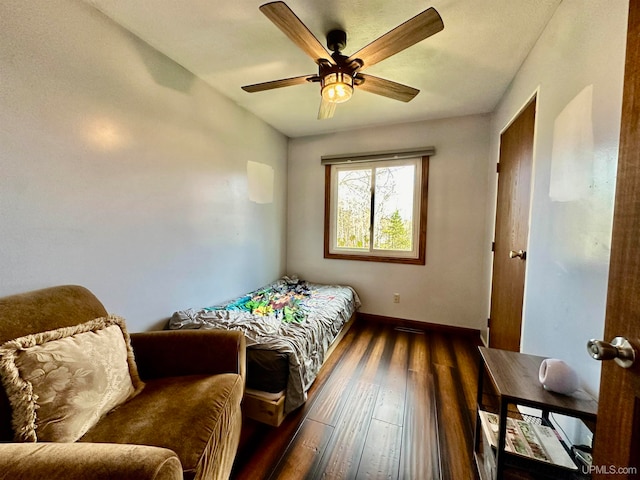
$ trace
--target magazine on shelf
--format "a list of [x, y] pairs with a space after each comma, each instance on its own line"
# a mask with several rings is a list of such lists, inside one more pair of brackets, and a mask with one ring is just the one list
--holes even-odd
[[[547, 426], [529, 423], [525, 421], [507, 417], [505, 440], [505, 450], [512, 453], [577, 471], [577, 467], [561, 443], [554, 429]], [[482, 427], [492, 447], [497, 448], [498, 439], [499, 419], [498, 415], [480, 410], [479, 411]]]

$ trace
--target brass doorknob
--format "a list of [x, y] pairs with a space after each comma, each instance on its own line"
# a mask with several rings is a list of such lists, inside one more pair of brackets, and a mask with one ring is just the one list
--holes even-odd
[[517, 251], [513, 250], [512, 249], [509, 253], [509, 258], [513, 259], [514, 258], [520, 258], [521, 260], [525, 260], [526, 258], [526, 251], [522, 250]]

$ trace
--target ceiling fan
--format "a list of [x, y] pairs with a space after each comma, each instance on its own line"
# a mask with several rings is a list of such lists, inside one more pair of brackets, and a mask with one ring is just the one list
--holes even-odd
[[363, 69], [375, 64], [443, 30], [444, 25], [440, 16], [434, 8], [429, 8], [375, 40], [349, 57], [341, 54], [346, 45], [346, 33], [341, 30], [333, 30], [327, 33], [327, 46], [333, 53], [329, 53], [289, 7], [282, 0], [261, 5], [260, 10], [268, 18], [299, 47], [318, 64], [318, 73], [244, 86], [241, 88], [250, 93], [313, 82], [320, 82], [322, 99], [317, 119], [327, 119], [332, 117], [338, 104], [350, 99], [355, 88], [396, 100], [407, 102], [411, 100], [419, 93], [418, 89], [378, 77], [361, 73]]

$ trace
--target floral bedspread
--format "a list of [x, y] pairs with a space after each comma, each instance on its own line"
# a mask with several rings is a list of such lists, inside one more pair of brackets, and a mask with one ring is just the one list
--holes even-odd
[[262, 349], [275, 350], [287, 355], [289, 367], [289, 377], [286, 391], [285, 414], [306, 402], [306, 393], [316, 377], [329, 347], [344, 325], [360, 305], [360, 301], [356, 293], [351, 287], [345, 286], [316, 284], [294, 278], [284, 277], [271, 284], [223, 304], [196, 309], [189, 309], [175, 312], [169, 322], [169, 329], [208, 329], [213, 328], [242, 331], [246, 337], [248, 349]]
[[203, 311], [211, 311], [224, 310], [248, 312], [259, 317], [264, 317], [272, 315], [284, 322], [295, 322], [300, 323], [304, 321], [306, 317], [305, 301], [311, 297], [312, 291], [307, 281], [286, 278], [268, 286], [246, 295], [226, 304], [204, 308]]

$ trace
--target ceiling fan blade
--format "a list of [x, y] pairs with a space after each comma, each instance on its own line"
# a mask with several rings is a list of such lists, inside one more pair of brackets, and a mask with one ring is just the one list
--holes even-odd
[[319, 59], [328, 59], [333, 65], [335, 62], [327, 51], [323, 46], [304, 24], [284, 2], [278, 1], [265, 4], [259, 7], [263, 14], [268, 18], [294, 43], [308, 55], [317, 63]]
[[307, 79], [314, 76], [313, 74], [309, 75], [295, 77], [254, 84], [240, 87], [247, 92], [252, 93], [268, 90], [307, 83]]
[[379, 77], [363, 74], [357, 75], [365, 81], [357, 86], [358, 89], [404, 102], [408, 102], [414, 98], [419, 92], [419, 90], [412, 87], [388, 80]]
[[333, 102], [329, 102], [322, 99], [317, 117], [319, 120], [332, 118], [335, 112], [337, 104]]
[[358, 58], [363, 61], [365, 68], [375, 64], [443, 30], [444, 25], [440, 16], [435, 9], [431, 7], [375, 40], [354, 54], [349, 57], [348, 61], [352, 61]]

